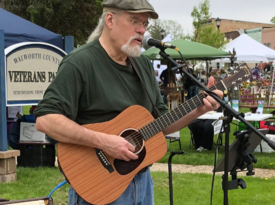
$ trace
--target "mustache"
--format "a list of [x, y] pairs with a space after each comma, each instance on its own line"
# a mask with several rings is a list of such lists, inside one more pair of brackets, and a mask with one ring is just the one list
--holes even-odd
[[129, 40], [130, 41], [137, 39], [142, 40], [144, 36], [139, 34], [136, 34], [132, 36]]

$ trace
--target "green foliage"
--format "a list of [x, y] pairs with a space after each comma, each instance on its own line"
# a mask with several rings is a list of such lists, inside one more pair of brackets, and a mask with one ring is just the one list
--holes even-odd
[[225, 40], [225, 35], [219, 32], [220, 31], [216, 29], [212, 23], [211, 25], [205, 26], [201, 28], [201, 31], [198, 36], [197, 42], [211, 46], [216, 48], [220, 48], [220, 49], [224, 47], [229, 41], [230, 40]]
[[271, 22], [275, 24], [275, 15], [271, 20]]
[[192, 36], [188, 36], [187, 38], [192, 41], [201, 43], [217, 48], [224, 48], [222, 47], [228, 43], [229, 42], [224, 40], [225, 37], [226, 36], [218, 31], [213, 24], [210, 19], [211, 15], [210, 11], [210, 4], [209, 0], [205, 0], [201, 2], [200, 2], [198, 7], [194, 7], [192, 12], [191, 15], [193, 19], [194, 32]]
[[102, 1], [98, 0], [46, 0], [5, 0], [5, 9], [40, 26], [45, 28], [55, 33], [65, 36], [69, 35], [74, 36], [75, 46], [84, 44], [90, 34], [96, 26], [99, 18], [102, 13]]
[[205, 0], [202, 2], [200, 2], [198, 7], [194, 6], [193, 10], [191, 14], [191, 15], [193, 19], [194, 33], [193, 41], [197, 42], [197, 37], [198, 39], [202, 26], [202, 24], [208, 22], [211, 16], [211, 13], [209, 12], [210, 8], [210, 4], [209, 0]]
[[185, 38], [184, 33], [182, 27], [178, 22], [171, 20], [162, 20], [158, 19], [156, 20], [152, 20], [152, 24], [148, 30], [150, 34], [152, 37], [153, 38], [161, 40], [162, 36], [161, 38], [160, 32], [163, 28], [165, 30], [165, 34], [164, 37], [171, 33], [172, 37], [172, 40], [184, 39]]
[[152, 25], [148, 27], [150, 28], [148, 30], [152, 38], [160, 40], [162, 40], [162, 36], [161, 36], [160, 32], [162, 29], [161, 24], [160, 26], [160, 21], [158, 20], [152, 20]]

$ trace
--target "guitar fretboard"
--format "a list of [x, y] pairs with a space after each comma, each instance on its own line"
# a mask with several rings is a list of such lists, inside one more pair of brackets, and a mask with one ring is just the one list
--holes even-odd
[[[150, 123], [139, 129], [139, 131], [142, 135], [145, 141], [152, 137], [181, 118], [203, 104], [203, 98], [205, 98], [205, 96], [202, 92], [194, 97], [188, 100], [187, 101], [176, 108], [158, 118]], [[215, 85], [208, 89], [212, 91], [217, 89], [222, 91], [226, 90], [226, 88], [223, 83], [222, 80]]]

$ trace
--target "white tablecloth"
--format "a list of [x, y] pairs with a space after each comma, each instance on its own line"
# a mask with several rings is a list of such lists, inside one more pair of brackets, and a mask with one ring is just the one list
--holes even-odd
[[[258, 114], [252, 113], [248, 115], [246, 113], [245, 118], [245, 120], [250, 121], [261, 121], [272, 117], [274, 115], [270, 114]], [[199, 119], [218, 119], [224, 114], [220, 112], [216, 112], [214, 113], [207, 113], [197, 118]], [[234, 120], [236, 120], [235, 117]]]

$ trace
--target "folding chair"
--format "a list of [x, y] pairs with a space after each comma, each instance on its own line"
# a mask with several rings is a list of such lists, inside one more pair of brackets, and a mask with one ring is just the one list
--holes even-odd
[[189, 129], [190, 131], [190, 137], [189, 148], [190, 150], [192, 145], [192, 149], [193, 149], [195, 145], [195, 141], [194, 140], [192, 131]]
[[169, 140], [167, 148], [167, 152], [169, 149], [169, 147], [172, 142], [177, 142], [179, 143], [179, 147], [181, 151], [181, 147], [180, 136], [179, 131], [178, 131], [176, 132], [175, 132], [165, 136], [165, 138]]

